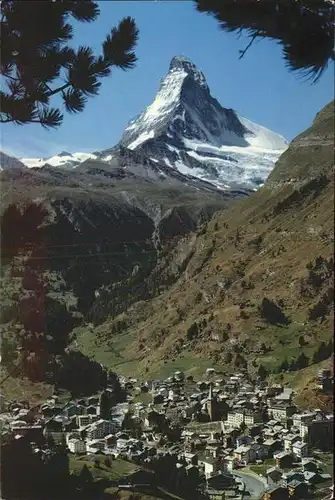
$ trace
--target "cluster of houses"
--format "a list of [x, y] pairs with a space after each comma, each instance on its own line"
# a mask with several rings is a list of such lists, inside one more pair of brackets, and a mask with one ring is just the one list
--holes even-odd
[[[64, 434], [69, 452], [76, 454], [104, 454], [129, 460], [150, 470], [158, 459], [163, 461], [169, 459], [178, 472], [204, 485], [208, 497], [214, 500], [232, 497], [236, 498], [243, 486], [235, 473], [255, 465], [268, 464], [259, 480], [261, 492], [265, 500], [292, 498], [304, 498], [312, 493], [318, 484], [330, 479], [313, 455], [315, 450], [333, 451], [333, 415], [317, 410], [301, 412], [293, 402], [293, 390], [277, 384], [269, 386], [266, 382], [252, 382], [246, 373], [238, 373], [225, 379], [209, 368], [204, 379], [197, 382], [179, 371], [164, 380], [140, 382], [135, 379], [120, 377], [120, 382], [127, 394], [127, 400], [112, 407], [107, 419], [101, 416], [101, 396], [82, 398], [61, 406], [56, 395], [42, 405], [33, 408], [26, 402], [17, 402], [2, 406], [1, 420], [7, 430], [15, 435], [25, 435], [28, 431], [31, 435]], [[328, 499], [333, 497], [329, 488]]]

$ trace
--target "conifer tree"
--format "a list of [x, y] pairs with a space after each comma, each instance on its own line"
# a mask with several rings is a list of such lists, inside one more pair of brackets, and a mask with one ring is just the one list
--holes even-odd
[[266, 369], [263, 365], [260, 365], [258, 369], [257, 374], [259, 376], [261, 380], [265, 380], [268, 375], [268, 371]]
[[[21, 124], [38, 123], [45, 127], [58, 127], [64, 118], [60, 108], [63, 103], [67, 112], [74, 113], [83, 111], [88, 97], [97, 95], [101, 84], [100, 80], [110, 75], [113, 66], [126, 70], [133, 68], [137, 58], [133, 50], [138, 40], [138, 30], [132, 17], [123, 18], [117, 27], [112, 28], [102, 44], [101, 55], [96, 55], [91, 47], [85, 45], [75, 49], [68, 44], [74, 35], [74, 21], [86, 23], [95, 21], [100, 13], [98, 3], [91, 0], [47, 1], [2, 0], [1, 5], [1, 19], [0, 24], [2, 45], [1, 50], [0, 73], [5, 84], [0, 93], [0, 122]], [[55, 96], [61, 99], [56, 99], [57, 107], [52, 107], [51, 102]]]
[[250, 42], [240, 53], [241, 59], [255, 40], [265, 38], [274, 40], [281, 46], [285, 62], [289, 70], [297, 71], [310, 78], [313, 82], [317, 81], [327, 66], [330, 60], [334, 60], [334, 44], [333, 40], [334, 22], [334, 2], [329, 0], [212, 0], [194, 0], [198, 11], [212, 15], [219, 22], [220, 28], [226, 32], [246, 33], [250, 38]]

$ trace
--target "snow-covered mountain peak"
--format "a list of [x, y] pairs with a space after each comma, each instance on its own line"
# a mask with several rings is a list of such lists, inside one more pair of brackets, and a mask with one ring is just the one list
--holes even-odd
[[189, 59], [183, 56], [175, 56], [171, 60], [167, 74], [161, 81], [157, 93], [152, 102], [145, 110], [128, 124], [118, 145], [100, 152], [88, 153], [71, 153], [64, 151], [49, 158], [20, 158], [27, 167], [42, 167], [46, 165], [53, 167], [76, 168], [87, 159], [102, 161], [111, 164], [118, 160], [113, 157], [120, 149], [135, 150], [142, 158], [189, 176], [194, 176], [218, 186], [222, 189], [256, 189], [264, 183], [279, 156], [288, 147], [288, 142], [280, 135], [239, 115], [235, 110], [223, 107], [211, 94], [204, 75]]
[[75, 168], [84, 161], [88, 159], [94, 159], [98, 156], [92, 153], [83, 153], [79, 152], [75, 153], [71, 153], [63, 151], [57, 155], [51, 157], [45, 158], [20, 158], [20, 161], [28, 167], [31, 168], [39, 168], [48, 165], [55, 167], [61, 166], [64, 167]]
[[232, 109], [223, 107], [211, 94], [204, 75], [190, 60], [183, 56], [175, 56], [171, 61], [168, 73], [161, 81], [159, 89], [152, 103], [127, 126], [118, 146], [140, 151], [150, 157], [180, 171], [208, 180], [224, 188], [240, 186], [255, 189], [264, 182], [282, 151], [287, 148], [288, 142], [280, 135], [239, 115]]
[[209, 90], [204, 74], [198, 69], [194, 63], [184, 56], [174, 56], [170, 62], [169, 73], [172, 72], [173, 74], [178, 71], [183, 71], [197, 83], [203, 87], [204, 89]]
[[57, 155], [54, 156], [63, 157], [67, 157], [72, 156], [71, 153], [70, 153], [66, 151], [62, 151]]

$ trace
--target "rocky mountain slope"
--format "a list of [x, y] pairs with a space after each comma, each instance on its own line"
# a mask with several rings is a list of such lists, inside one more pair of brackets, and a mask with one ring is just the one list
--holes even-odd
[[[153, 121], [153, 137], [133, 144], [145, 131], [147, 111], [133, 122], [118, 146], [86, 157], [65, 152], [27, 168], [2, 155], [1, 171], [2, 205], [2, 341], [6, 348], [6, 364], [11, 364], [22, 342], [29, 361], [35, 360], [34, 380], [45, 380], [35, 371], [46, 362], [42, 356], [56, 357], [68, 352], [81, 352], [118, 371], [153, 377], [177, 367], [192, 373], [211, 363], [225, 370], [247, 367], [255, 371], [262, 365], [267, 371], [297, 370], [302, 362], [299, 356], [304, 351], [309, 365], [328, 356], [333, 308], [333, 102], [324, 108], [307, 131], [297, 137], [280, 157], [266, 184], [252, 196], [240, 184], [256, 187], [256, 172], [264, 181], [279, 146], [284, 149], [285, 141], [223, 108], [211, 97], [203, 75], [188, 61], [177, 57], [171, 64], [172, 89], [178, 73], [183, 73], [177, 99]], [[196, 164], [187, 163], [191, 151], [204, 152], [206, 147], [206, 160]], [[183, 125], [177, 126], [176, 113], [185, 110]], [[209, 181], [212, 161], [216, 162], [217, 174]], [[197, 118], [187, 109], [193, 97]], [[200, 105], [206, 96], [210, 117]], [[228, 148], [232, 157], [222, 159], [221, 153]], [[180, 158], [189, 170], [180, 172]], [[223, 179], [228, 188], [216, 189]], [[165, 161], [172, 147], [176, 155]], [[88, 362], [79, 358], [78, 367]]]
[[119, 144], [130, 149], [143, 152], [152, 159], [163, 161], [168, 165], [184, 173], [189, 173], [210, 181], [223, 188], [242, 186], [254, 189], [264, 182], [279, 155], [287, 148], [288, 143], [283, 137], [238, 115], [234, 110], [225, 108], [212, 96], [204, 75], [194, 64], [185, 57], [177, 56], [172, 59], [168, 73], [162, 80], [157, 94], [152, 104], [129, 124]]
[[[170, 267], [179, 268], [179, 279], [151, 301], [141, 301], [131, 306], [121, 315], [92, 330], [83, 328], [76, 330], [76, 345], [93, 353], [121, 371], [154, 376], [178, 368], [192, 373], [211, 363], [222, 370], [239, 369], [246, 366], [255, 371], [262, 365], [267, 371], [284, 374], [287, 369], [297, 370], [329, 357], [332, 351], [333, 290], [334, 212], [333, 138], [334, 128], [333, 117], [334, 103], [330, 103], [317, 116], [312, 126], [293, 141], [287, 151], [282, 155], [264, 187], [246, 199], [238, 202], [226, 211], [217, 213], [214, 218], [199, 231], [184, 237], [170, 253]], [[109, 350], [101, 354], [102, 345]]]
[[[99, 364], [94, 364], [77, 352], [67, 350], [71, 330], [77, 325], [88, 321], [99, 324], [111, 315], [117, 315], [136, 301], [152, 298], [178, 278], [180, 270], [169, 265], [169, 250], [177, 244], [179, 238], [195, 230], [218, 210], [224, 208], [237, 198], [246, 197], [247, 191], [220, 191], [212, 184], [171, 169], [164, 164], [152, 161], [140, 153], [119, 147], [107, 161], [90, 158], [74, 168], [65, 165], [16, 168], [11, 158], [11, 166], [1, 171], [0, 180], [2, 189], [1, 210], [1, 266], [2, 278], [1, 329], [3, 364], [8, 373], [24, 374], [34, 381], [61, 384], [72, 391], [92, 387], [98, 388], [104, 377]], [[77, 381], [68, 375], [73, 372], [86, 373], [86, 379]]]
[[[163, 164], [151, 161], [139, 153], [122, 148], [114, 152], [108, 163], [93, 159], [88, 159], [75, 169], [59, 168], [48, 165], [23, 170], [7, 169], [1, 173], [2, 195], [2, 210], [5, 217], [3, 224], [3, 255], [5, 259], [20, 224], [29, 227], [34, 221], [22, 222], [11, 219], [10, 205], [15, 204], [22, 211], [33, 202], [46, 211], [37, 248], [33, 253], [27, 252], [24, 246], [18, 250], [18, 256], [28, 258], [28, 267], [33, 259], [48, 262], [43, 264], [49, 275], [51, 289], [59, 287], [61, 281], [74, 302], [82, 302], [79, 311], [95, 318], [124, 309], [125, 305], [156, 293], [155, 285], [145, 280], [155, 267], [163, 249], [176, 243], [175, 238], [193, 231], [217, 211], [225, 207], [234, 199], [246, 196], [246, 192], [240, 191], [220, 192], [211, 184], [173, 170]], [[10, 267], [6, 275], [5, 286], [12, 287], [12, 272]], [[36, 244], [26, 233], [27, 243]], [[12, 302], [10, 294], [6, 297], [8, 304]], [[173, 274], [165, 279], [173, 279]]]
[[4, 153], [4, 152], [0, 151], [0, 171], [7, 169], [18, 169], [23, 170], [27, 169], [27, 166], [21, 161], [14, 157]]

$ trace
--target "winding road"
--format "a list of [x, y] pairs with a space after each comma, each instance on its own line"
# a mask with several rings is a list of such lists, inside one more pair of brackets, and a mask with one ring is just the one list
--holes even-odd
[[249, 492], [251, 496], [243, 496], [243, 500], [245, 499], [254, 500], [259, 500], [264, 492], [265, 492], [266, 488], [265, 482], [260, 479], [258, 479], [256, 475], [249, 474], [238, 471], [233, 471], [233, 475], [241, 479], [245, 486], [245, 490]]

